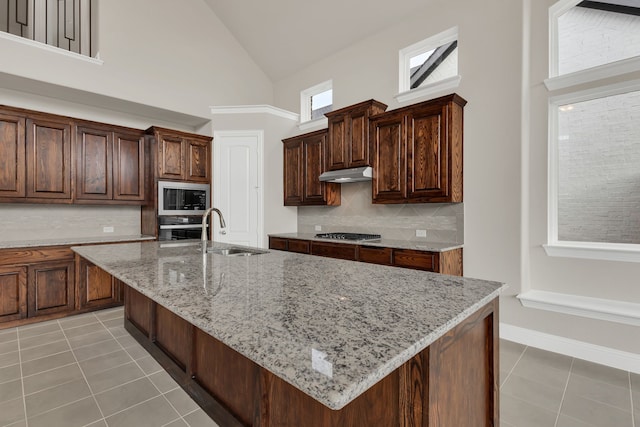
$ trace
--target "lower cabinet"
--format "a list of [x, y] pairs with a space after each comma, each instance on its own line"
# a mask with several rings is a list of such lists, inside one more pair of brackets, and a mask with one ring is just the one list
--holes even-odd
[[28, 316], [32, 317], [58, 313], [70, 312], [74, 310], [75, 304], [74, 294], [75, 290], [75, 271], [73, 258], [69, 260], [55, 261], [35, 264], [28, 267], [28, 286], [27, 290], [28, 300]]
[[313, 241], [269, 236], [269, 248], [271, 249], [302, 253], [348, 260], [415, 269], [451, 275], [462, 276], [463, 272], [462, 261], [462, 248], [441, 252], [434, 252], [365, 245]]
[[119, 280], [116, 279], [108, 273], [85, 259], [76, 255], [76, 263], [78, 271], [78, 309], [93, 308], [104, 308], [110, 306], [117, 305], [122, 302], [122, 287]]
[[22, 319], [27, 317], [27, 268], [23, 266], [12, 266], [8, 267], [0, 267], [0, 322], [5, 322]]
[[56, 318], [98, 309], [122, 305], [124, 287], [120, 281], [90, 262], [75, 255], [68, 246], [6, 249], [0, 250], [0, 329]]

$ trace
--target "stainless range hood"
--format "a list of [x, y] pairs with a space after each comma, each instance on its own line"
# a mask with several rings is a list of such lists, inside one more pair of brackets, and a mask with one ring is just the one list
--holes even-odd
[[346, 183], [364, 181], [370, 181], [372, 178], [372, 168], [368, 166], [364, 167], [352, 168], [325, 172], [319, 176], [319, 180], [325, 182]]

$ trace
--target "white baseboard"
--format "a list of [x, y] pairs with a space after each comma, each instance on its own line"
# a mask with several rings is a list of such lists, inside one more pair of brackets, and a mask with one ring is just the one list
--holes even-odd
[[503, 323], [500, 323], [500, 338], [507, 340], [553, 352], [628, 371], [640, 374], [640, 354], [622, 351], [580, 341], [523, 328]]

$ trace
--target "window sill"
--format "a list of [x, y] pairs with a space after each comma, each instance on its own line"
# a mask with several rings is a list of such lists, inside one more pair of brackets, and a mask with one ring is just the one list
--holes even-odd
[[640, 67], [640, 57], [635, 57], [618, 61], [571, 73], [549, 78], [544, 80], [545, 85], [548, 91], [554, 91], [582, 84], [594, 82], [601, 79], [619, 76], [637, 71]]
[[69, 51], [50, 45], [4, 32], [0, 32], [0, 38], [33, 47], [60, 55], [65, 56], [86, 62], [98, 65], [103, 65], [104, 61], [97, 57], [95, 58]]
[[424, 98], [431, 97], [443, 91], [447, 91], [455, 89], [459, 86], [462, 77], [458, 75], [431, 84], [426, 86], [417, 88], [397, 94], [394, 98], [399, 102], [404, 102], [420, 98]]
[[321, 118], [320, 118], [303, 122], [302, 122], [298, 124], [298, 128], [301, 130], [309, 130], [307, 129], [326, 127], [328, 126], [328, 119], [325, 117]]
[[566, 242], [543, 245], [544, 250], [548, 256], [573, 258], [590, 259], [608, 261], [640, 262], [640, 245], [630, 244], [616, 244], [581, 242]]

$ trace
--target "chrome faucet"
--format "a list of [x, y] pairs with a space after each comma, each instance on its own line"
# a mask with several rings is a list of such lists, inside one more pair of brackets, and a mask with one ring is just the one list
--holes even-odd
[[[217, 213], [219, 217], [220, 227], [222, 228], [226, 228], [226, 224], [223, 215], [219, 209], [212, 207], [206, 210], [202, 216], [202, 230], [201, 239], [203, 242], [207, 241], [207, 232], [206, 225], [208, 216], [213, 210]], [[212, 234], [212, 241], [213, 239], [213, 232]], [[211, 227], [213, 229], [213, 223]]]

